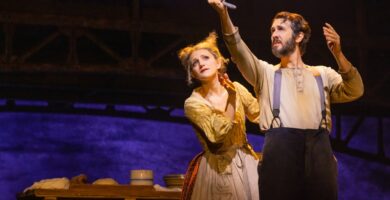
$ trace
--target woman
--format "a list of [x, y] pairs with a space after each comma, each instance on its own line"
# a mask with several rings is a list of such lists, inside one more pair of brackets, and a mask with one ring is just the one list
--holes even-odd
[[186, 99], [184, 106], [186, 116], [192, 124], [199, 139], [204, 151], [192, 161], [186, 176], [185, 185], [183, 188], [183, 199], [215, 200], [218, 199], [259, 199], [258, 188], [258, 176], [257, 171], [258, 159], [256, 154], [248, 143], [245, 130], [245, 116], [253, 122], [258, 123], [259, 109], [257, 100], [240, 84], [236, 82], [232, 83], [227, 77], [225, 73], [227, 61], [221, 54], [216, 43], [217, 35], [213, 32], [204, 40], [194, 45], [188, 46], [179, 51], [179, 57], [187, 72], [187, 80], [189, 85], [196, 84], [200, 86], [194, 89], [190, 97]]

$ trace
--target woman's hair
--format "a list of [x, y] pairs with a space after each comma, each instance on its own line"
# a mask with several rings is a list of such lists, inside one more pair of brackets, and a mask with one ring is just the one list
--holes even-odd
[[303, 40], [299, 43], [299, 48], [302, 56], [306, 51], [306, 47], [311, 35], [311, 29], [307, 21], [300, 14], [287, 12], [288, 11], [283, 11], [278, 13], [277, 13], [273, 19], [273, 21], [276, 19], [282, 19], [285, 21], [287, 20], [291, 22], [291, 27], [293, 31], [293, 38], [295, 38], [301, 31], [304, 35], [304, 36]]
[[219, 69], [219, 73], [224, 73], [226, 70], [226, 64], [228, 63], [229, 59], [224, 58], [220, 52], [218, 47], [217, 44], [217, 35], [214, 31], [210, 33], [209, 33], [208, 37], [198, 43], [194, 45], [190, 45], [178, 51], [178, 56], [187, 73], [187, 85], [192, 86], [199, 81], [194, 78], [191, 76], [192, 67], [190, 60], [190, 57], [193, 52], [197, 50], [204, 49], [209, 51], [217, 60], [221, 61], [221, 68]]

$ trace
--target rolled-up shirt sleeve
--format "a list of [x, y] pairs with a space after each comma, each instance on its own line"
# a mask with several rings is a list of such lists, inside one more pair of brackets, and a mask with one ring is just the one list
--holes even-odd
[[332, 103], [340, 103], [349, 102], [357, 99], [363, 95], [364, 91], [364, 87], [362, 79], [357, 69], [354, 66], [349, 72], [343, 73], [337, 72], [329, 67], [326, 70], [326, 75], [327, 75], [330, 88], [330, 98]]

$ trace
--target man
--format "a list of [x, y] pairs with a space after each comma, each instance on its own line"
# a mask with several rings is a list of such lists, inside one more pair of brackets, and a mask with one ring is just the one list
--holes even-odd
[[356, 68], [352, 66], [342, 52], [340, 42], [340, 37], [331, 25], [326, 23], [323, 30], [327, 45], [338, 65], [338, 72], [329, 67], [321, 66], [309, 66], [303, 62], [302, 57], [305, 51], [311, 32], [309, 25], [301, 15], [287, 12], [279, 12], [273, 19], [271, 29], [272, 53], [281, 60], [275, 66], [255, 57], [239, 35], [238, 28], [234, 26], [229, 16], [227, 9], [220, 0], [208, 0], [209, 4], [216, 10], [219, 15], [226, 44], [233, 60], [244, 77], [254, 88], [260, 104], [260, 128], [265, 134], [265, 140], [263, 148], [263, 160], [259, 168], [260, 200], [278, 199], [282, 200], [291, 199], [337, 199], [337, 164], [332, 152], [329, 140], [329, 135], [331, 124], [330, 103], [340, 103], [354, 100], [363, 95], [363, 85], [362, 80]]

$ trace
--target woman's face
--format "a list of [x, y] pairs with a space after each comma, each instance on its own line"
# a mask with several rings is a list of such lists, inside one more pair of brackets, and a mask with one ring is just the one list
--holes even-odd
[[200, 50], [196, 50], [191, 54], [190, 58], [191, 72], [192, 77], [202, 82], [206, 81], [211, 80], [216, 77], [217, 77], [218, 71], [221, 67], [221, 62], [217, 60], [214, 56], [209, 50], [205, 49], [198, 49]]

